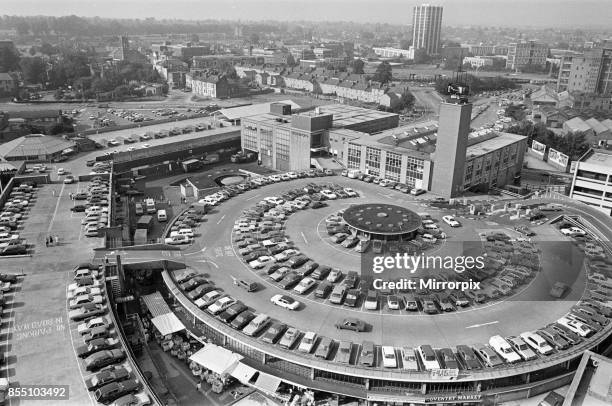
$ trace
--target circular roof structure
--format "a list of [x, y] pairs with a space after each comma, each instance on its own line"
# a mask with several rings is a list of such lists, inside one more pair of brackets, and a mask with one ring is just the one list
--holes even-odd
[[400, 235], [412, 232], [421, 227], [421, 219], [418, 214], [404, 207], [388, 204], [377, 203], [373, 204], [363, 204], [350, 206], [343, 214], [343, 218], [349, 226], [361, 231], [374, 234], [389, 235]]

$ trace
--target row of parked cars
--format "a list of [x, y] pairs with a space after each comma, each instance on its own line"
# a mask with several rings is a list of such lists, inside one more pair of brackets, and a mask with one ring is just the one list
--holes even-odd
[[108, 180], [101, 177], [95, 177], [90, 180], [87, 188], [73, 195], [73, 199], [76, 203], [69, 209], [74, 212], [83, 212], [85, 215], [81, 222], [84, 228], [84, 235], [87, 237], [99, 237], [99, 230], [107, 226], [108, 222], [110, 192]]
[[69, 318], [76, 326], [77, 333], [80, 337], [77, 341], [76, 350], [77, 356], [82, 359], [84, 369], [94, 374], [87, 378], [85, 384], [89, 391], [93, 392], [94, 399], [98, 402], [115, 406], [140, 405], [150, 404], [150, 400], [147, 394], [142, 391], [142, 383], [134, 376], [129, 365], [126, 361], [126, 353], [117, 337], [118, 333], [109, 316], [103, 279], [103, 269], [91, 263], [83, 263], [75, 266], [73, 281], [68, 288], [67, 295]]
[[20, 237], [18, 229], [23, 224], [24, 218], [35, 200], [36, 196], [36, 184], [32, 182], [24, 182], [18, 186], [14, 187], [5, 203], [4, 203], [0, 212], [0, 255], [4, 256], [13, 255], [24, 255], [28, 252], [26, 240]]
[[390, 189], [394, 189], [399, 191], [403, 193], [410, 194], [417, 196], [426, 193], [426, 190], [414, 187], [391, 180], [378, 177], [373, 175], [369, 175], [365, 174], [358, 170], [342, 170], [341, 175], [354, 179], [358, 179], [367, 183], [373, 183]]

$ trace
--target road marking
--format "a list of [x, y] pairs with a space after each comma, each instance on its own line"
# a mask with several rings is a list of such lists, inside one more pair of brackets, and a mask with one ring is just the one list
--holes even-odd
[[256, 194], [258, 195], [255, 195], [244, 200], [249, 201], [256, 198], [260, 196], [260, 194]]
[[469, 326], [466, 327], [466, 329], [476, 328], [486, 326], [496, 324], [500, 322], [498, 321], [491, 321], [493, 322], [489, 322], [480, 324], [476, 324]]
[[57, 200], [54, 212], [53, 213], [51, 220], [48, 227], [47, 232], [48, 233], [51, 231], [57, 212], [59, 208], [60, 200], [64, 190], [65, 186], [66, 185], [62, 183], [62, 186], [58, 196], [57, 195]]
[[304, 233], [302, 232], [301, 231], [301, 235], [305, 243], [308, 244], [308, 241]]
[[216, 224], [220, 224], [226, 216], [227, 215], [223, 215], [217, 222]]
[[194, 262], [206, 263], [208, 263], [212, 264], [215, 268], [219, 269], [219, 267], [214, 261], [210, 260], [198, 260]]

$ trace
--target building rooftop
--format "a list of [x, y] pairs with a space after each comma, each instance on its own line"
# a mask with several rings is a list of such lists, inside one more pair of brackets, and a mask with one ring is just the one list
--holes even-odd
[[48, 136], [40, 134], [36, 134], [17, 138], [15, 143], [11, 142], [12, 149], [9, 150], [4, 153], [4, 158], [8, 159], [11, 158], [29, 156], [42, 156], [57, 153], [75, 146], [74, 142], [64, 140], [63, 138], [54, 136]]
[[360, 205], [351, 205], [343, 214], [343, 218], [349, 226], [362, 231], [376, 234], [389, 235], [400, 235], [415, 231], [421, 224], [421, 219], [417, 213], [403, 207], [389, 204], [362, 204]]
[[609, 405], [612, 400], [612, 360], [604, 356], [596, 354], [590, 351], [586, 351], [575, 374], [571, 384], [565, 397], [564, 405], [579, 406], [600, 406]]
[[290, 100], [284, 100], [275, 102], [262, 103], [222, 109], [215, 113], [223, 116], [227, 119], [231, 121], [241, 119], [241, 118], [254, 116], [262, 114], [266, 114], [270, 112], [270, 106], [272, 103], [291, 104], [292, 110], [296, 110], [301, 108], [301, 106], [294, 102]]
[[583, 132], [591, 130], [591, 127], [583, 120], [579, 117], [575, 117], [567, 121], [563, 124], [572, 132]]
[[504, 147], [526, 138], [521, 135], [509, 133], [504, 133], [491, 131], [485, 134], [476, 135], [478, 133], [471, 133], [466, 154], [466, 158], [469, 159], [473, 157], [484, 155], [490, 152]]
[[593, 149], [586, 154], [580, 159], [581, 162], [585, 162], [589, 163], [608, 167], [612, 167], [612, 151], [601, 149]]

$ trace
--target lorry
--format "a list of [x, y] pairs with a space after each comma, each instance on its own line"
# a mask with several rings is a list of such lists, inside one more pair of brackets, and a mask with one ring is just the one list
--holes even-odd
[[134, 234], [134, 244], [137, 245], [143, 245], [147, 244], [148, 240], [148, 233], [147, 229], [136, 229], [135, 233]]
[[149, 215], [143, 215], [138, 219], [136, 228], [139, 229], [150, 230], [152, 223], [153, 218]]
[[231, 155], [230, 159], [232, 163], [243, 163], [250, 162], [254, 161], [257, 157], [257, 154], [253, 152], [240, 151], [235, 154]]
[[182, 167], [185, 172], [187, 172], [194, 171], [199, 169], [203, 166], [203, 162], [197, 159], [190, 159], [183, 162], [182, 163]]

